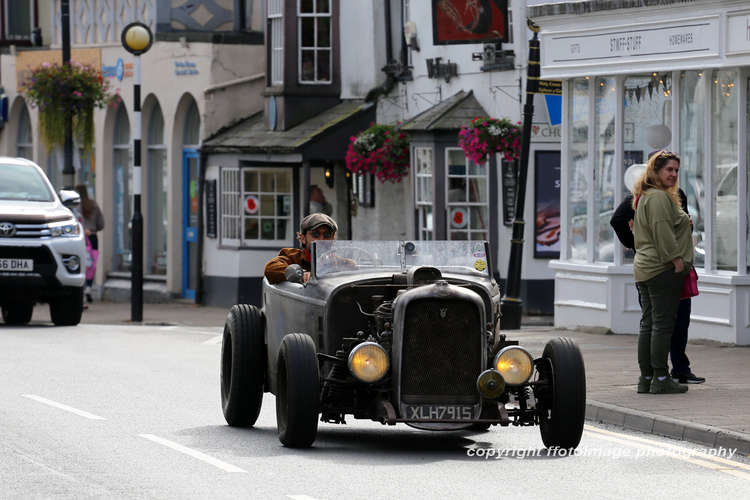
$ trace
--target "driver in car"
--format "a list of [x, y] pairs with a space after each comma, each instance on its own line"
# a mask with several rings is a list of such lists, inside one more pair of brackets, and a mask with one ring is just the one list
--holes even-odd
[[306, 283], [310, 279], [311, 259], [310, 249], [313, 241], [322, 240], [334, 240], [338, 228], [335, 221], [327, 215], [322, 213], [313, 213], [302, 219], [297, 237], [302, 248], [282, 248], [280, 253], [266, 264], [264, 273], [270, 284], [276, 284], [287, 280], [287, 267], [293, 264], [299, 265], [303, 271], [302, 281]]

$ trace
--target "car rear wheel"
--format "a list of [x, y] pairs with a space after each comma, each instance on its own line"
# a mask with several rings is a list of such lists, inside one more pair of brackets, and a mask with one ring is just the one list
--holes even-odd
[[74, 326], [80, 323], [83, 310], [83, 287], [73, 289], [69, 294], [55, 298], [50, 301], [50, 311], [52, 322], [57, 326]]
[[2, 305], [2, 314], [5, 324], [10, 325], [23, 325], [28, 324], [32, 317], [34, 304], [30, 302], [25, 303], [13, 303]]
[[221, 402], [225, 419], [230, 426], [245, 427], [254, 425], [261, 409], [265, 378], [265, 362], [264, 319], [262, 311], [251, 305], [241, 304], [232, 306], [228, 314], [223, 334], [221, 361]]
[[279, 439], [284, 446], [294, 448], [303, 448], [310, 447], [316, 438], [318, 422], [320, 389], [319, 370], [315, 345], [310, 335], [295, 333], [286, 335], [282, 341], [279, 353], [278, 363], [276, 408]]
[[540, 381], [548, 382], [540, 402], [540, 431], [544, 445], [548, 448], [556, 447], [569, 449], [578, 447], [582, 435], [585, 416], [586, 395], [585, 369], [582, 355], [577, 345], [569, 338], [561, 337], [547, 342], [543, 354], [543, 361], [540, 365]]

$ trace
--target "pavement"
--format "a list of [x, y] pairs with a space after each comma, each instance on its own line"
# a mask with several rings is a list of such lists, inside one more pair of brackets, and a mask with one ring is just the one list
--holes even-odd
[[[636, 356], [637, 336], [556, 329], [550, 325], [550, 318], [532, 317], [525, 321], [521, 330], [510, 330], [503, 332], [511, 339], [517, 339], [536, 356], [541, 354], [545, 343], [551, 338], [565, 336], [572, 338], [582, 350], [587, 374], [587, 420], [687, 441], [709, 447], [737, 448], [739, 453], [750, 456], [750, 348], [709, 341], [690, 341], [687, 350], [693, 372], [708, 379], [704, 384], [690, 385], [688, 393], [673, 395], [636, 394], [636, 385], [639, 373]], [[222, 327], [226, 316], [227, 308], [199, 306], [184, 301], [161, 304], [144, 304], [142, 324], [146, 326], [183, 326]], [[130, 324], [130, 303], [95, 302], [84, 313], [83, 324]], [[36, 306], [33, 322], [50, 322], [48, 307]]]

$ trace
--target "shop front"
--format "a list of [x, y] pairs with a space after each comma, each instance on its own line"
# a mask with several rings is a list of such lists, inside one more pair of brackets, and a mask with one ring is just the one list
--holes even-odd
[[700, 295], [693, 299], [690, 337], [750, 345], [750, 271], [748, 219], [748, 122], [750, 115], [747, 93], [750, 86], [750, 10], [731, 2], [675, 3], [671, 6], [614, 9], [596, 2], [567, 2], [529, 7], [529, 16], [541, 26], [542, 77], [563, 79], [561, 202], [562, 233], [560, 258], [550, 264], [555, 270], [555, 325], [562, 327], [604, 327], [616, 333], [637, 333], [640, 310], [632, 270], [632, 255], [619, 244], [608, 222], [626, 193], [624, 175], [629, 166], [646, 162], [651, 151], [668, 149], [681, 156], [680, 187], [686, 192], [692, 220]]

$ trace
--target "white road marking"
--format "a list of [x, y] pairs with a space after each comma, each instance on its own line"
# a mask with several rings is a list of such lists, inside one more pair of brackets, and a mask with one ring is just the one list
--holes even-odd
[[207, 345], [216, 345], [221, 344], [223, 337], [223, 335], [219, 335], [203, 342], [202, 343], [202, 344]]
[[35, 395], [31, 394], [23, 394], [22, 396], [36, 401], [66, 411], [70, 412], [89, 419], [96, 420], [106, 420], [105, 418], [85, 411], [74, 408], [70, 406], [47, 399], [40, 396]]
[[708, 469], [723, 472], [745, 480], [750, 480], [750, 474], [737, 469], [750, 469], [747, 465], [722, 458], [709, 455], [689, 448], [662, 442], [618, 433], [594, 427], [587, 424], [585, 428], [589, 435], [594, 438], [626, 445], [641, 449], [650, 453], [656, 453], [704, 467]]
[[312, 497], [305, 495], [285, 495], [289, 498], [293, 500], [318, 500], [313, 497]]
[[210, 456], [201, 452], [194, 450], [172, 441], [150, 434], [140, 434], [139, 436], [165, 446], [197, 459], [214, 466], [227, 472], [247, 473], [248, 472], [238, 467]]

